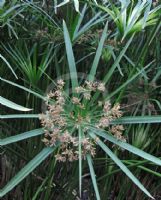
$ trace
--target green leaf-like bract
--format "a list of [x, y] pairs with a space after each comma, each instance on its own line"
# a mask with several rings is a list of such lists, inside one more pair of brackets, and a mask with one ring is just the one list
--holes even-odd
[[[105, 152], [120, 168], [137, 186], [147, 195], [151, 198], [154, 198], [151, 195], [146, 189], [140, 182], [131, 172], [121, 161], [103, 142], [99, 139], [98, 138], [97, 143]], [[94, 140], [96, 136], [93, 132], [89, 132], [89, 134]]]
[[13, 143], [23, 140], [33, 137], [40, 135], [44, 133], [44, 131], [41, 127], [41, 129], [37, 129], [29, 131], [16, 135], [12, 136], [2, 139], [0, 139], [0, 146], [3, 146]]
[[55, 148], [47, 147], [45, 148], [36, 156], [23, 168], [12, 178], [4, 188], [0, 190], [0, 197], [2, 197], [10, 191], [17, 185], [26, 177], [38, 166], [55, 150], [57, 146], [53, 147]]

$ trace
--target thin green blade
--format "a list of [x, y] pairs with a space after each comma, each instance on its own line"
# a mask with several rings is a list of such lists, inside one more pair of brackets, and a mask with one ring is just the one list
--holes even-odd
[[103, 131], [97, 130], [92, 130], [96, 135], [100, 136], [117, 145], [124, 149], [128, 150], [130, 152], [134, 153], [134, 154], [139, 156], [156, 164], [161, 166], [161, 160], [158, 158], [143, 151], [125, 142], [123, 142], [119, 140], [118, 140], [114, 137]]
[[17, 142], [23, 140], [33, 137], [40, 135], [44, 133], [44, 130], [42, 129], [35, 129], [35, 130], [24, 132], [24, 133], [13, 136], [8, 137], [3, 139], [0, 139], [0, 146], [2, 146]]
[[82, 140], [82, 134], [80, 126], [79, 128], [79, 189], [80, 197], [81, 199], [82, 189], [82, 142], [81, 144]]
[[114, 63], [107, 74], [105, 76], [103, 80], [103, 82], [107, 83], [110, 78], [112, 75], [114, 71], [120, 62], [122, 58], [125, 54], [126, 51], [130, 45], [133, 39], [133, 35], [128, 41], [125, 46], [122, 50], [119, 55], [116, 59]]
[[41, 95], [36, 92], [32, 91], [32, 90], [20, 85], [8, 80], [4, 79], [1, 77], [0, 76], [0, 80], [5, 82], [16, 87], [21, 89], [32, 94], [41, 99], [45, 100], [45, 97]]
[[130, 117], [123, 117], [119, 119], [113, 121], [112, 124], [136, 124], [149, 123], [147, 124], [154, 123], [161, 123], [161, 116], [132, 116], [134, 117], [128, 116]]
[[94, 170], [92, 162], [92, 159], [90, 155], [89, 154], [85, 157], [87, 157], [87, 160], [90, 171], [90, 176], [91, 174], [92, 181], [96, 196], [97, 200], [100, 200], [101, 199], [100, 196], [97, 184], [96, 180], [96, 176]]
[[39, 115], [37, 114], [13, 114], [9, 115], [0, 115], [0, 119], [9, 119], [22, 118], [39, 118]]
[[99, 43], [96, 53], [91, 69], [88, 77], [88, 80], [93, 81], [95, 77], [96, 72], [98, 65], [102, 52], [104, 43], [107, 36], [107, 30], [108, 24], [106, 24], [102, 34], [102, 36]]
[[69, 66], [70, 74], [72, 85], [73, 91], [74, 89], [74, 88], [78, 86], [77, 70], [76, 67], [75, 60], [72, 48], [72, 46], [69, 34], [65, 21], [63, 21], [63, 26], [64, 34], [65, 44], [67, 56]]
[[10, 191], [17, 185], [27, 176], [38, 166], [56, 149], [56, 147], [54, 148], [47, 147], [45, 148], [36, 156], [23, 168], [14, 176], [4, 188], [0, 190], [0, 197], [2, 197]]
[[[97, 139], [97, 143], [106, 153], [120, 168], [137, 186], [148, 196], [153, 199], [154, 199], [151, 195], [146, 189], [140, 182], [130, 171], [118, 158], [103, 142], [99, 139]], [[92, 138], [94, 139], [96, 136], [96, 135], [90, 132], [91, 133], [89, 133]]]
[[26, 112], [24, 111], [31, 111], [32, 109], [27, 108], [17, 104], [1, 96], [0, 97], [0, 104], [1, 104], [7, 107], [14, 109], [15, 110], [22, 111]]
[[[13, 69], [9, 63], [6, 59], [7, 58], [4, 58], [0, 53], [0, 57], [6, 64], [12, 72], [16, 79], [18, 79], [17, 75], [16, 74]], [[0, 7], [1, 9], [1, 5]], [[2, 0], [2, 2], [3, 2], [3, 1]]]

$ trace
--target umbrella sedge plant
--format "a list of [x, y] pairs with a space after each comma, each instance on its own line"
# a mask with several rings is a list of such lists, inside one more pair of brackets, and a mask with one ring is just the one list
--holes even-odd
[[[66, 82], [60, 78], [55, 82], [55, 88], [46, 95], [48, 96], [43, 96], [25, 87], [0, 77], [0, 80], [13, 86], [15, 86], [32, 94], [41, 99], [45, 102], [47, 108], [45, 112], [41, 114], [26, 114], [0, 115], [0, 119], [25, 118], [36, 118], [40, 120], [42, 127], [37, 129], [28, 131], [17, 135], [2, 139], [0, 139], [0, 146], [3, 146], [37, 136], [43, 135], [44, 148], [24, 167], [0, 190], [0, 197], [2, 197], [8, 193], [25, 178], [49, 156], [53, 153], [57, 162], [77, 162], [79, 170], [78, 176], [79, 178], [79, 193], [80, 199], [82, 194], [82, 181], [83, 171], [82, 164], [87, 161], [95, 194], [97, 200], [101, 199], [98, 186], [93, 162], [93, 158], [97, 157], [97, 148], [102, 149], [113, 162], [138, 186], [148, 197], [153, 198], [151, 194], [131, 172], [128, 168], [116, 155], [108, 146], [105, 140], [118, 146], [157, 165], [161, 166], [161, 160], [158, 158], [145, 152], [140, 149], [128, 144], [123, 132], [125, 128], [123, 124], [152, 123], [161, 123], [161, 116], [123, 116], [123, 110], [120, 104], [111, 102], [111, 98], [115, 96], [122, 88], [124, 88], [150, 66], [151, 63], [134, 74], [113, 92], [105, 96], [104, 93], [109, 80], [123, 56], [133, 40], [133, 36], [129, 39], [110, 69], [105, 75], [102, 81], [96, 81], [96, 75], [99, 62], [107, 35], [108, 24], [105, 25], [91, 68], [86, 80], [81, 83], [78, 76], [72, 45], [68, 30], [65, 22], [63, 22], [63, 28], [66, 51], [70, 75], [71, 85], [71, 92], [67, 93], [65, 89]], [[30, 109], [23, 107], [1, 97], [0, 102], [3, 105], [16, 110], [23, 111], [30, 111]]]

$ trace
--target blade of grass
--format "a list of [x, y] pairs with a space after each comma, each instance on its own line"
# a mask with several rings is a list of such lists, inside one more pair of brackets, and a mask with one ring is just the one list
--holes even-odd
[[138, 124], [149, 123], [147, 124], [154, 123], [161, 123], [161, 116], [136, 116], [130, 117], [130, 116], [128, 117], [123, 117], [119, 119], [115, 120], [112, 122], [110, 123], [113, 124]]
[[79, 187], [80, 197], [81, 199], [82, 189], [82, 145], [81, 147], [82, 141], [82, 132], [80, 126], [79, 128]]
[[0, 119], [9, 119], [22, 118], [39, 118], [39, 114], [12, 114], [10, 115], [0, 115]]
[[118, 65], [120, 61], [125, 54], [126, 50], [127, 50], [133, 39], [134, 35], [128, 40], [128, 41], [125, 46], [122, 50], [119, 55], [116, 59], [114, 63], [107, 74], [105, 76], [103, 80], [104, 83], [107, 83], [109, 79], [113, 73], [115, 69]]
[[96, 129], [92, 129], [92, 130], [96, 135], [100, 136], [117, 145], [124, 149], [125, 149], [134, 154], [139, 156], [156, 164], [160, 166], [161, 166], [161, 160], [158, 158], [141, 150], [125, 142], [123, 142], [110, 135], [106, 132], [102, 130], [102, 131], [97, 129], [96, 131]]
[[83, 8], [81, 13], [80, 13], [78, 21], [74, 31], [72, 40], [73, 42], [76, 37], [78, 32], [83, 19], [86, 11], [87, 5], [86, 3]]
[[[120, 53], [118, 57], [116, 59], [114, 63], [107, 74], [105, 76], [103, 80], [103, 83], [107, 83], [111, 77], [114, 71], [119, 64], [120, 60], [121, 60], [130, 44], [132, 42], [133, 36], [132, 36], [127, 43], [123, 49]], [[98, 98], [99, 94], [99, 92], [96, 92], [98, 93], [94, 93], [96, 94], [92, 97], [91, 102], [92, 103]], [[115, 91], [110, 95], [112, 95], [116, 94], [119, 90], [120, 91], [118, 87], [117, 92]], [[124, 83], [124, 86], [129, 83], [129, 81], [128, 79], [126, 83]], [[134, 75], [133, 79], [132, 80], [138, 76], [139, 74], [136, 76]], [[110, 98], [111, 96], [110, 97], [108, 96], [107, 98]]]
[[42, 189], [46, 183], [47, 182], [47, 178], [45, 178], [42, 183], [38, 188], [36, 192], [32, 198], [32, 200], [37, 200], [38, 199], [38, 195], [41, 193]]
[[72, 84], [72, 88], [74, 92], [74, 88], [78, 86], [78, 82], [77, 71], [76, 67], [75, 60], [72, 48], [72, 46], [68, 30], [67, 31], [67, 27], [65, 21], [63, 21], [63, 26], [64, 34], [65, 44], [67, 56], [69, 66], [70, 74]]
[[[140, 182], [131, 172], [121, 161], [103, 142], [99, 139], [97, 137], [97, 141], [96, 139], [98, 145], [103, 149], [101, 150], [104, 150], [109, 157], [118, 165], [121, 169], [135, 184], [148, 196], [153, 199], [154, 199], [151, 195], [146, 189]], [[96, 136], [96, 135], [90, 132], [89, 131], [89, 135], [94, 139]]]
[[74, 0], [74, 3], [75, 9], [78, 13], [79, 11], [79, 0]]
[[110, 99], [112, 97], [116, 94], [122, 89], [128, 85], [130, 83], [141, 74], [146, 70], [144, 69], [146, 69], [155, 61], [150, 62], [147, 66], [146, 65], [143, 69], [139, 70], [139, 72], [135, 74], [124, 83], [113, 92], [107, 96], [106, 100]]
[[0, 58], [4, 61], [11, 71], [15, 77], [17, 80], [18, 78], [16, 74], [13, 69], [9, 63], [6, 59], [7, 58], [4, 58], [0, 53]]
[[0, 80], [14, 86], [19, 88], [34, 95], [39, 98], [45, 100], [45, 97], [33, 91], [32, 90], [20, 85], [8, 80], [4, 79], [0, 77]]
[[77, 31], [75, 37], [72, 39], [75, 40], [87, 31], [92, 27], [95, 25], [100, 23], [101, 22], [102, 24], [103, 20], [104, 22], [107, 15], [105, 15], [101, 16], [102, 13], [100, 11], [99, 13], [95, 13], [97, 14], [91, 19], [82, 27], [81, 27], [79, 31]]
[[96, 199], [99, 200], [101, 199], [100, 196], [97, 184], [96, 177], [94, 170], [91, 156], [89, 154], [85, 157], [87, 157], [87, 160], [90, 171], [90, 173], [92, 181], [96, 196]]
[[17, 185], [27, 176], [38, 166], [56, 149], [56, 147], [54, 148], [47, 147], [45, 148], [37, 155], [23, 168], [12, 178], [4, 188], [0, 190], [0, 197], [2, 197], [8, 193], [10, 191]]
[[[49, 15], [46, 11], [42, 9], [34, 3], [30, 1], [31, 2], [28, 1], [24, 3], [29, 7], [30, 7], [42, 15], [44, 15], [49, 21], [50, 22], [53, 24], [55, 25], [53, 26], [60, 28], [60, 26], [53, 18], [53, 17]], [[61, 31], [61, 29], [58, 30]]]
[[27, 139], [33, 137], [40, 135], [41, 135], [45, 132], [44, 131], [43, 129], [37, 129], [29, 131], [16, 135], [12, 136], [2, 139], [0, 139], [0, 146], [3, 146], [13, 143]]
[[15, 110], [22, 111], [26, 112], [24, 111], [31, 111], [32, 109], [27, 108], [17, 104], [1, 96], [0, 97], [0, 104], [1, 104], [7, 107], [14, 109]]
[[102, 36], [99, 43], [96, 53], [92, 66], [90, 72], [88, 76], [88, 80], [93, 81], [95, 77], [96, 73], [96, 72], [98, 65], [102, 52], [105, 40], [107, 36], [107, 32], [108, 24], [107, 22], [103, 31]]
[[[139, 165], [136, 165], [137, 167], [143, 170], [156, 176], [161, 177], [161, 173], [159, 173], [150, 169], [147, 168], [147, 167], [140, 165], [138, 164], [140, 163], [136, 163]], [[129, 161], [125, 161], [125, 163], [129, 164], [130, 166], [134, 164], [133, 163]]]

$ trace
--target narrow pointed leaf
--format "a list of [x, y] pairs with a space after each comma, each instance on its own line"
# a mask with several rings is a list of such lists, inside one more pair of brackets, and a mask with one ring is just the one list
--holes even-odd
[[43, 129], [35, 129], [35, 130], [24, 132], [24, 133], [13, 136], [7, 137], [9, 138], [0, 139], [0, 146], [2, 146], [17, 142], [23, 140], [33, 137], [40, 135], [41, 135], [45, 132], [44, 131]]
[[143, 74], [143, 73], [146, 69], [150, 67], [150, 65], [155, 61], [150, 62], [147, 66], [146, 65], [143, 69], [139, 70], [139, 72], [135, 74], [124, 83], [113, 92], [107, 96], [106, 100], [111, 98], [120, 91], [121, 91], [121, 89], [125, 88], [128, 84], [129, 86], [129, 82], [130, 83], [135, 79], [141, 74]]
[[56, 6], [56, 7], [60, 7], [65, 5], [65, 4], [69, 3], [70, 0], [64, 0], [64, 1]]
[[79, 128], [79, 188], [80, 196], [81, 198], [82, 190], [82, 147], [81, 144], [82, 146], [81, 140], [82, 142], [82, 137], [81, 128]]
[[4, 79], [0, 77], [0, 80], [5, 82], [16, 87], [21, 89], [32, 94], [41, 99], [45, 100], [45, 97], [41, 95], [36, 92], [32, 91], [32, 90], [20, 85], [8, 80]]
[[77, 34], [79, 30], [80, 26], [82, 22], [86, 11], [87, 5], [86, 3], [83, 8], [81, 13], [80, 13], [78, 21], [74, 31], [72, 41], [74, 41], [77, 36]]
[[39, 118], [39, 115], [37, 114], [13, 114], [9, 115], [0, 115], [0, 119], [10, 119], [23, 118]]
[[107, 83], [114, 71], [120, 62], [122, 58], [125, 54], [126, 51], [131, 43], [133, 39], [133, 36], [132, 36], [127, 43], [120, 53], [118, 57], [116, 59], [114, 63], [107, 74], [106, 75], [103, 80], [103, 82]]
[[79, 1], [78, 0], [74, 0], [74, 3], [75, 9], [78, 13], [79, 11]]
[[68, 30], [67, 31], [67, 27], [65, 21], [63, 21], [63, 26], [64, 34], [65, 44], [67, 56], [68, 62], [70, 73], [70, 74], [72, 85], [73, 91], [74, 89], [74, 88], [78, 86], [77, 70], [76, 67], [75, 60], [72, 48], [72, 46]]
[[0, 97], [0, 104], [1, 104], [7, 107], [11, 108], [15, 110], [22, 111], [31, 111], [32, 109], [27, 108], [17, 104], [7, 99], [2, 97], [1, 95]]
[[87, 160], [90, 171], [90, 173], [92, 181], [96, 196], [96, 199], [99, 200], [101, 199], [100, 196], [97, 184], [96, 180], [96, 176], [94, 170], [92, 162], [92, 159], [90, 155], [88, 153], [87, 158]]
[[[6, 59], [7, 58], [4, 58], [0, 53], [0, 58], [4, 61], [11, 71], [15, 77], [17, 80], [18, 78], [16, 74], [13, 69], [9, 63]], [[2, 1], [2, 5], [4, 2], [6, 1]], [[1, 5], [0, 6], [1, 9]], [[0, 3], [1, 4], [1, 1]]]
[[161, 160], [158, 158], [141, 150], [125, 142], [123, 142], [110, 135], [106, 132], [102, 130], [103, 131], [96, 129], [98, 130], [93, 130], [95, 129], [91, 130], [97, 135], [102, 137], [111, 142], [119, 146], [124, 149], [125, 149], [134, 154], [139, 156], [156, 164], [160, 166], [161, 166]]
[[[103, 142], [99, 139], [97, 137], [97, 143], [106, 153], [120, 168], [137, 186], [148, 196], [153, 199], [153, 197], [151, 195], [146, 189], [140, 182], [131, 172], [121, 161]], [[94, 139], [97, 136], [91, 132], [89, 133], [92, 138]]]
[[107, 30], [108, 24], [106, 24], [102, 34], [102, 36], [99, 43], [96, 53], [91, 69], [88, 77], [89, 80], [92, 81], [94, 80], [96, 73], [99, 61], [102, 54], [102, 52], [105, 40], [107, 36]]
[[157, 116], [134, 116], [130, 117], [132, 116], [127, 117], [123, 117], [119, 119], [112, 121], [111, 124], [138, 124], [149, 123], [147, 124], [152, 123], [161, 123], [161, 116], [159, 115]]
[[74, 39], [74, 40], [79, 37], [87, 31], [93, 26], [95, 26], [95, 25], [100, 23], [101, 22], [105, 20], [107, 15], [106, 14], [102, 16], [101, 14], [102, 14], [100, 11], [99, 13], [95, 13], [97, 14], [89, 20], [84, 26], [82, 26], [75, 36]]
[[54, 148], [47, 147], [45, 148], [36, 156], [23, 168], [12, 178], [4, 188], [0, 190], [0, 197], [2, 197], [8, 193], [10, 191], [17, 185], [27, 176], [38, 166], [56, 149], [56, 147]]

